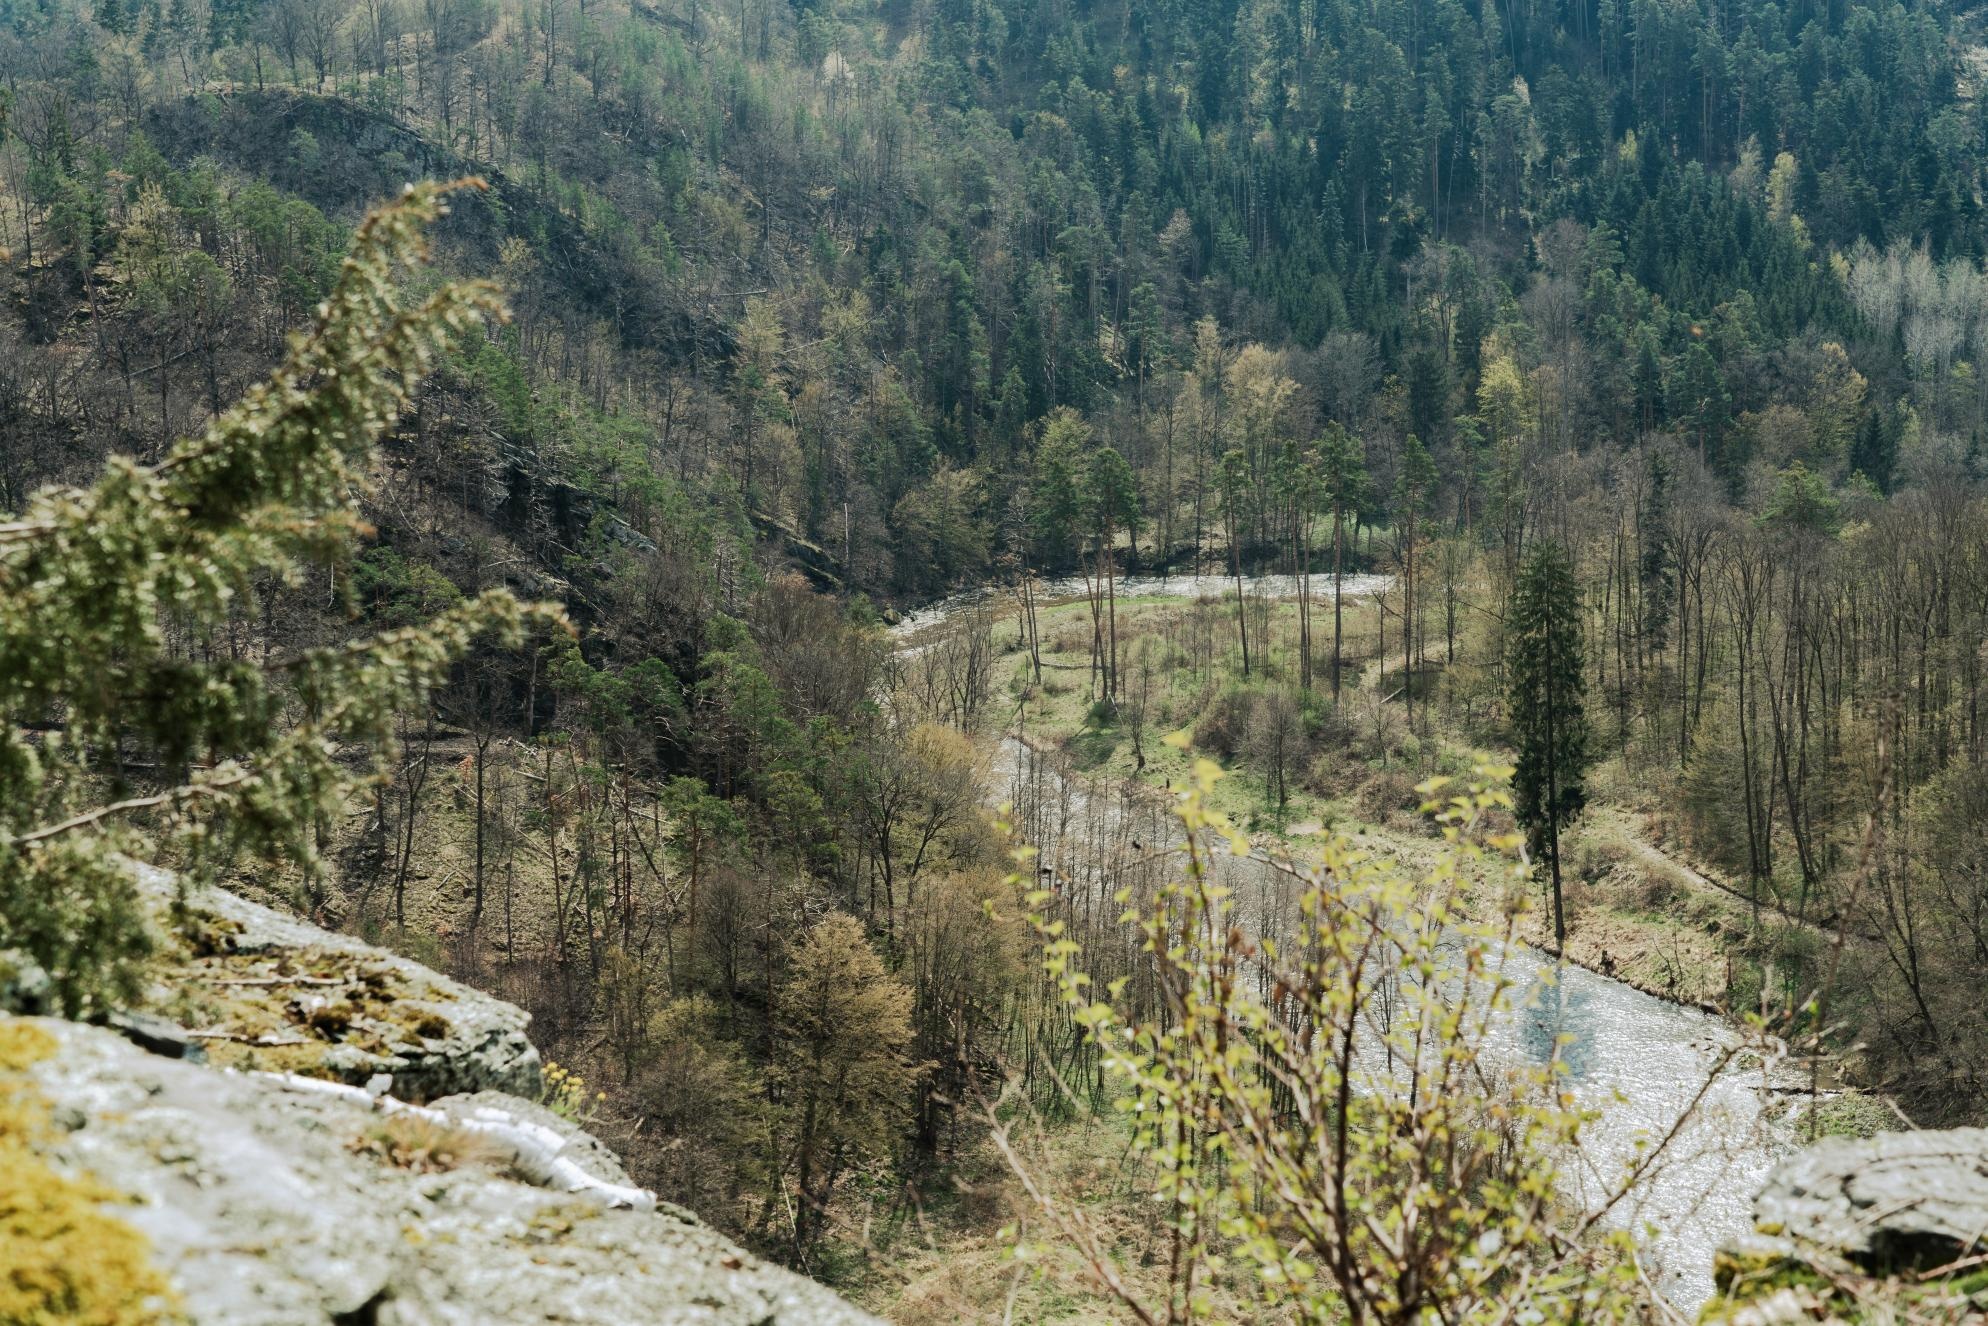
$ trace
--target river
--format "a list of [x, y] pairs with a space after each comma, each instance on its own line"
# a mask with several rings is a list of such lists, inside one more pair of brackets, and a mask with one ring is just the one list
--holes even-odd
[[[1773, 1165], [1794, 1146], [1791, 1112], [1772, 1108], [1781, 1094], [1798, 1085], [1791, 1073], [1737, 1060], [1711, 1075], [1740, 1042], [1737, 1031], [1714, 1015], [1672, 1004], [1530, 948], [1514, 947], [1504, 954], [1507, 972], [1524, 991], [1493, 1043], [1496, 1051], [1544, 1063], [1561, 1033], [1571, 1038], [1560, 1050], [1579, 1101], [1598, 1112], [1571, 1163], [1562, 1166], [1568, 1199], [1589, 1207], [1614, 1189], [1645, 1143], [1673, 1133], [1663, 1160], [1610, 1215], [1612, 1220], [1653, 1227], [1644, 1262], [1668, 1299], [1689, 1315], [1711, 1296], [1713, 1253], [1750, 1226], [1752, 1198]], [[1040, 867], [1074, 898], [1105, 907], [1128, 870], [1170, 870], [1178, 837], [1162, 799], [1138, 788], [1104, 789], [1065, 774], [1059, 763], [1007, 735], [997, 745], [993, 779], [997, 796], [1013, 806], [1012, 820], [1040, 852]], [[1246, 925], [1274, 934], [1291, 905], [1292, 877], [1260, 856], [1224, 859]], [[1121, 595], [1196, 594], [1234, 585], [1213, 577], [1121, 581]], [[936, 624], [970, 598], [957, 598], [908, 620], [897, 629], [906, 636]], [[1296, 592], [1280, 576], [1256, 592]], [[1386, 577], [1362, 577], [1359, 591], [1370, 594]]]

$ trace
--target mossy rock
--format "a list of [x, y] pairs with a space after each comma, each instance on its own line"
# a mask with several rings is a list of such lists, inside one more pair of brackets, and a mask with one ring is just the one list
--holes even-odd
[[[111, 1252], [150, 1246], [157, 1273], [146, 1288], [176, 1287], [187, 1326], [332, 1326], [361, 1320], [379, 1326], [537, 1326], [554, 1322], [578, 1326], [877, 1326], [823, 1288], [758, 1261], [705, 1226], [670, 1212], [614, 1208], [575, 1191], [525, 1181], [523, 1169], [477, 1149], [467, 1127], [376, 1107], [363, 1093], [321, 1091], [261, 1074], [229, 1072], [145, 1053], [106, 1029], [37, 1019], [38, 1048], [57, 1047], [21, 1073], [68, 1128], [50, 1128], [47, 1164], [63, 1173], [94, 1173], [116, 1183], [108, 1214], [128, 1220], [135, 1232], [119, 1240], [89, 1227], [94, 1248], [61, 1246], [71, 1276]], [[613, 1164], [598, 1142], [561, 1120], [558, 1125], [523, 1101], [488, 1094], [447, 1104], [444, 1113], [500, 1112], [517, 1124], [561, 1134], [560, 1158], [587, 1172]], [[160, 1326], [173, 1319], [160, 1291], [159, 1313], [27, 1314], [0, 1298], [0, 1322], [25, 1326]], [[0, 1287], [16, 1261], [0, 1251]], [[71, 1214], [103, 1213], [90, 1202]]]
[[363, 1086], [382, 1073], [392, 1077], [395, 1095], [416, 1101], [488, 1089], [535, 1097], [542, 1087], [540, 1058], [526, 1035], [530, 1015], [407, 959], [212, 888], [180, 898], [169, 873], [141, 866], [139, 881], [161, 904], [176, 907], [191, 938], [161, 985], [151, 1008], [189, 1028], [218, 1066], [294, 1073]]
[[154, 1264], [149, 1240], [114, 1211], [120, 1195], [86, 1173], [73, 1173], [50, 1164], [45, 1155], [60, 1132], [51, 1121], [49, 1104], [28, 1076], [30, 1069], [57, 1053], [58, 1041], [44, 1027], [0, 1014], [0, 1321], [17, 1326], [156, 1326], [180, 1320], [176, 1298], [165, 1275]]

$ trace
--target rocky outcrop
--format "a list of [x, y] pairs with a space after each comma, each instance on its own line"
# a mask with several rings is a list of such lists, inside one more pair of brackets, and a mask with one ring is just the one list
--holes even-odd
[[216, 1064], [292, 1071], [362, 1086], [385, 1074], [396, 1097], [417, 1101], [486, 1090], [536, 1097], [541, 1087], [541, 1058], [527, 1037], [527, 1013], [404, 958], [215, 889], [199, 889], [178, 900], [172, 875], [152, 867], [137, 866], [140, 884], [164, 907], [184, 907], [193, 950], [172, 971], [169, 996], [154, 1011], [175, 1018], [203, 1043]]
[[[0, 1011], [0, 1273], [25, 1248], [41, 1258], [26, 1274], [60, 1300], [121, 1285], [151, 1302], [162, 1274], [181, 1314], [95, 1315], [90, 1320], [185, 1320], [195, 1326], [589, 1326], [852, 1326], [872, 1320], [810, 1281], [754, 1259], [719, 1234], [637, 1186], [611, 1150], [541, 1099], [571, 1111], [580, 1101], [566, 1089], [549, 1093], [524, 1012], [414, 962], [214, 889], [182, 892], [167, 872], [135, 866], [140, 887], [155, 903], [169, 954], [145, 1007], [117, 1012], [98, 1026]], [[18, 1218], [22, 1212], [67, 1210], [97, 1218], [123, 1251], [116, 1262], [96, 1251], [75, 1266]], [[0, 953], [0, 1009], [33, 1010], [47, 992], [32, 966]], [[68, 1308], [30, 1320], [80, 1320]]]
[[1721, 1296], [1706, 1311], [1707, 1320], [1752, 1323], [1830, 1318], [1845, 1320], [1988, 1320], [1988, 1278], [1980, 1259], [1988, 1247], [1988, 1128], [1882, 1133], [1869, 1139], [1831, 1138], [1788, 1157], [1774, 1170], [1754, 1202], [1755, 1230], [1720, 1254], [1715, 1273]]
[[43, 1156], [60, 1172], [86, 1173], [132, 1200], [115, 1213], [144, 1233], [191, 1321], [199, 1326], [306, 1326], [364, 1322], [382, 1326], [500, 1326], [545, 1323], [852, 1326], [871, 1320], [804, 1278], [764, 1265], [680, 1210], [633, 1209], [625, 1174], [607, 1151], [575, 1126], [532, 1104], [495, 1092], [445, 1099], [426, 1109], [321, 1081], [253, 1071], [227, 1071], [147, 1053], [109, 1030], [35, 1018], [57, 1049], [21, 1071], [53, 1121]]
[[1988, 1246], [1988, 1129], [1884, 1133], [1869, 1139], [1829, 1139], [1803, 1150], [1778, 1166], [1756, 1200], [1757, 1223], [1764, 1236], [1832, 1250], [1870, 1269], [1927, 1268], [1952, 1262]]

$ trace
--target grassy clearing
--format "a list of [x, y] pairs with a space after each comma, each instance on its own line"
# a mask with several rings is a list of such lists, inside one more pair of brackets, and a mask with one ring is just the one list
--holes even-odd
[[[1497, 733], [1484, 725], [1468, 731], [1430, 706], [1410, 732], [1401, 700], [1397, 647], [1391, 632], [1381, 655], [1382, 605], [1349, 599], [1345, 610], [1344, 679], [1340, 704], [1330, 701], [1330, 614], [1314, 613], [1315, 688], [1300, 707], [1306, 757], [1284, 773], [1285, 797], [1278, 801], [1274, 771], [1250, 729], [1251, 686], [1293, 679], [1298, 618], [1294, 603], [1261, 604], [1252, 612], [1252, 678], [1242, 681], [1235, 602], [1153, 597], [1119, 602], [1120, 704], [1096, 703], [1090, 606], [1080, 600], [1040, 609], [1043, 683], [1031, 689], [1032, 669], [1013, 618], [997, 623], [994, 640], [1011, 707], [1010, 728], [1036, 744], [1063, 749], [1079, 771], [1096, 778], [1137, 779], [1161, 788], [1186, 778], [1196, 757], [1214, 758], [1230, 770], [1212, 800], [1266, 850], [1304, 861], [1309, 838], [1324, 831], [1345, 833], [1412, 860], [1433, 848], [1414, 787], [1432, 774], [1467, 775], [1473, 752], [1493, 743]], [[1595, 802], [1568, 834], [1565, 849], [1569, 960], [1663, 998], [1707, 1007], [1744, 1008], [1757, 1005], [1763, 985], [1780, 994], [1801, 973], [1805, 936], [1755, 926], [1746, 903], [1697, 870], [1669, 858], [1651, 840], [1661, 832], [1661, 796], [1617, 759], [1595, 771]], [[1443, 642], [1436, 639], [1428, 677], [1417, 679], [1420, 696], [1442, 695], [1444, 713], [1489, 712], [1485, 677], [1441, 666]], [[1542, 904], [1527, 918], [1525, 934], [1535, 944], [1551, 946], [1551, 913]], [[1161, 743], [1161, 735], [1184, 728], [1194, 739], [1186, 751]]]

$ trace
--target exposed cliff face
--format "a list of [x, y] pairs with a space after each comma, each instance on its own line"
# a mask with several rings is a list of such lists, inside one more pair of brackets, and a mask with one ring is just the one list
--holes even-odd
[[[89, 1177], [111, 1215], [141, 1232], [188, 1320], [201, 1326], [569, 1323], [853, 1326], [873, 1320], [809, 1281], [756, 1260], [701, 1223], [634, 1187], [611, 1152], [577, 1127], [516, 1092], [539, 1093], [540, 1063], [525, 1034], [526, 1014], [412, 963], [222, 894], [195, 898], [197, 947], [174, 980], [193, 989], [177, 1005], [228, 1019], [217, 1032], [154, 1016], [125, 1031], [0, 1014], [0, 1027], [40, 1049], [0, 1068], [5, 1098], [34, 1102], [31, 1147], [54, 1175]], [[146, 887], [164, 893], [170, 880], [148, 871]], [[205, 1061], [205, 1045], [231, 1066]]]

